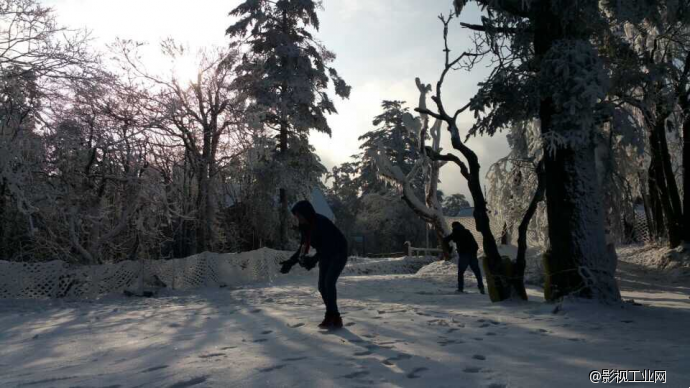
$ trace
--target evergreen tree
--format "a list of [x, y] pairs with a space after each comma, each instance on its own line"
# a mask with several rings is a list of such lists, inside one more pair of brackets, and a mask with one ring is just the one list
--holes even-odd
[[383, 112], [374, 118], [373, 125], [377, 128], [362, 135], [358, 138], [362, 143], [360, 147], [361, 151], [358, 164], [359, 176], [358, 181], [363, 192], [368, 193], [385, 192], [389, 185], [381, 176], [373, 156], [380, 146], [384, 149], [388, 157], [406, 174], [410, 172], [419, 155], [416, 136], [408, 131], [404, 124], [403, 117], [409, 113], [404, 101], [394, 101], [384, 100], [381, 105]]
[[470, 205], [466, 198], [464, 194], [457, 193], [445, 198], [442, 202], [443, 206], [444, 214], [451, 217], [456, 217], [461, 210], [470, 207]]
[[[292, 146], [290, 139], [305, 139], [311, 129], [331, 135], [331, 130], [325, 115], [337, 113], [335, 106], [327, 92], [329, 81], [333, 82], [336, 95], [345, 98], [349, 97], [350, 88], [330, 64], [335, 58], [335, 54], [329, 51], [312, 35], [311, 29], [318, 31], [319, 21], [316, 10], [321, 3], [311, 0], [246, 0], [229, 14], [240, 19], [225, 31], [229, 37], [235, 39], [233, 46], [244, 46], [247, 50], [237, 68], [239, 76], [234, 85], [252, 99], [250, 111], [258, 114], [263, 125], [277, 132], [278, 144], [278, 162], [288, 166], [288, 147]], [[280, 186], [281, 219], [280, 244], [283, 248], [287, 241], [288, 196], [286, 187]], [[287, 175], [292, 174], [288, 167]]]

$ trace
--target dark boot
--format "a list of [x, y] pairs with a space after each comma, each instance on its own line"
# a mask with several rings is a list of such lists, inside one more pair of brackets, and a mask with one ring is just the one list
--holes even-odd
[[333, 315], [331, 313], [327, 312], [325, 314], [324, 320], [317, 326], [320, 328], [329, 328], [332, 324], [333, 319]]
[[339, 313], [336, 313], [332, 315], [332, 318], [330, 328], [337, 329], [339, 329], [343, 327], [343, 322], [341, 317]]
[[483, 285], [480, 285], [478, 288], [480, 293], [483, 294], [485, 294], [485, 289]]

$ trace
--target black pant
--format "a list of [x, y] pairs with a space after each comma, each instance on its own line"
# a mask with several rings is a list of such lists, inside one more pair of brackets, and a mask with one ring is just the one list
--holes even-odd
[[472, 269], [477, 279], [478, 287], [483, 290], [484, 286], [479, 266], [476, 252], [471, 253], [469, 252], [464, 252], [457, 254], [459, 255], [458, 264], [458, 290], [464, 290], [464, 274], [468, 266]]
[[326, 313], [336, 314], [339, 313], [337, 303], [337, 294], [336, 283], [347, 262], [347, 255], [346, 251], [331, 254], [327, 254], [321, 257], [319, 261], [319, 276], [318, 289], [326, 306]]

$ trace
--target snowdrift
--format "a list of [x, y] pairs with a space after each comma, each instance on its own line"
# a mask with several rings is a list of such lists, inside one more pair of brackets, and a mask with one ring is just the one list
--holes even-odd
[[617, 247], [617, 251], [619, 258], [624, 258], [625, 261], [643, 267], [655, 270], [661, 270], [666, 273], [672, 278], [690, 277], [690, 245], [682, 245], [674, 249], [665, 246], [653, 245], [631, 245], [629, 246]]

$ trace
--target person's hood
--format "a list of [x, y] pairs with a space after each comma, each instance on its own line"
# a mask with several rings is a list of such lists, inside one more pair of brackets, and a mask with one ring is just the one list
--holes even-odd
[[304, 200], [295, 204], [291, 210], [292, 214], [299, 214], [308, 220], [313, 220], [316, 216], [316, 212], [312, 204], [308, 201]]

